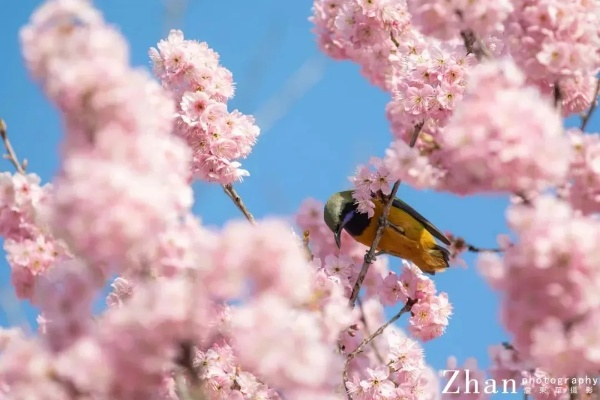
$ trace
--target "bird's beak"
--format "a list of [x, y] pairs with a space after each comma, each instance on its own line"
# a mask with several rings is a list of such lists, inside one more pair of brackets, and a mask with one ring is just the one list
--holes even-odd
[[342, 228], [341, 224], [335, 232], [334, 231], [334, 236], [336, 244], [339, 250], [340, 248], [341, 250], [341, 238]]

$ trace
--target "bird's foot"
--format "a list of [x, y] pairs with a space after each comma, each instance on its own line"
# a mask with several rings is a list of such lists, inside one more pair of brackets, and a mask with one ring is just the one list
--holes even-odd
[[380, 255], [385, 254], [385, 252], [383, 251], [378, 251], [380, 252], [376, 252], [373, 254], [371, 255], [368, 251], [365, 255], [365, 262], [368, 262], [366, 263], [371, 264], [376, 261], [376, 258]]
[[384, 216], [380, 216], [378, 219], [378, 222], [379, 226], [383, 227], [384, 229], [389, 226], [390, 223], [389, 223], [388, 219], [383, 217]]
[[381, 227], [382, 225], [383, 229], [385, 229], [389, 227], [398, 233], [405, 236], [405, 232], [404, 228], [392, 223], [387, 219], [380, 216], [378, 222]]
[[402, 235], [405, 235], [405, 230], [403, 228], [396, 225], [388, 222], [389, 227], [396, 231], [398, 233]]

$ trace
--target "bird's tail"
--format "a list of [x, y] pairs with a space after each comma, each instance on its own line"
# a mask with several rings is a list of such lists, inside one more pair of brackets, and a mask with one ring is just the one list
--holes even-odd
[[434, 249], [439, 251], [441, 254], [442, 258], [444, 261], [447, 269], [449, 266], [449, 262], [451, 254], [449, 250], [446, 248], [436, 244], [434, 247]]
[[448, 268], [449, 268], [450, 252], [448, 249], [439, 245], [435, 244], [432, 248], [427, 251], [427, 255], [426, 260], [427, 268], [420, 268], [425, 272], [431, 275], [435, 275], [436, 272], [441, 272]]

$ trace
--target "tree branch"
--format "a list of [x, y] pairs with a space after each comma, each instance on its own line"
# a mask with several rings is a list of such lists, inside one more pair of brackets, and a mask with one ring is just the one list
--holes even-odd
[[350, 363], [357, 355], [361, 353], [366, 346], [378, 336], [382, 334], [387, 327], [392, 324], [397, 320], [404, 314], [410, 312], [412, 307], [417, 301], [409, 298], [403, 308], [395, 315], [370, 336], [364, 339], [354, 351], [348, 355], [344, 365], [343, 376], [343, 384], [349, 399], [352, 400], [352, 399], [347, 390], [348, 374], [348, 368]]
[[488, 252], [499, 253], [503, 252], [505, 250], [498, 248], [484, 248], [478, 247], [468, 243], [461, 237], [454, 238], [452, 234], [449, 238], [450, 239], [455, 249], [459, 252], [465, 250], [469, 252], [478, 253]]
[[468, 54], [474, 54], [479, 61], [486, 59], [492, 59], [493, 57], [491, 53], [473, 31], [469, 29], [470, 30], [461, 31], [460, 34], [463, 40], [466, 49]]
[[557, 80], [554, 84], [553, 91], [553, 102], [554, 106], [560, 114], [562, 112], [562, 108], [563, 94], [558, 81]]
[[394, 35], [393, 32], [390, 32], [390, 37], [395, 46], [398, 48], [400, 45], [398, 41]]
[[[393, 201], [402, 181], [398, 180], [394, 184], [391, 192], [384, 206], [384, 208], [378, 222], [378, 226], [375, 237], [370, 248], [364, 257], [364, 262], [356, 282], [353, 288], [349, 301], [350, 308], [354, 307], [361, 287], [363, 283], [369, 267], [375, 259], [375, 253], [383, 234], [384, 229], [387, 224], [387, 219], [389, 215]], [[409, 146], [413, 148], [424, 125], [424, 121], [422, 121], [415, 126]]]
[[[186, 342], [188, 341], [180, 343], [179, 352], [174, 362], [182, 369], [180, 371], [176, 371], [176, 376], [174, 377], [176, 384], [176, 392], [181, 398], [181, 400], [207, 400], [202, 387], [203, 382], [200, 377], [201, 371], [194, 364], [194, 356], [195, 348], [192, 342]], [[186, 383], [183, 376], [187, 376], [188, 382]]]
[[27, 160], [25, 160], [21, 163], [18, 158], [8, 138], [7, 126], [4, 120], [0, 118], [0, 135], [2, 138], [7, 154], [4, 155], [4, 158], [8, 159], [14, 166], [19, 173], [26, 175], [26, 171]]
[[580, 128], [582, 132], [585, 131], [586, 128], [591, 117], [598, 105], [598, 96], [600, 92], [600, 79], [597, 79], [596, 87], [594, 93], [593, 99], [591, 104], [588, 110], [585, 114], [583, 114]]
[[243, 214], [250, 223], [254, 223], [255, 221], [253, 215], [249, 211], [241, 198], [231, 184], [227, 184], [222, 186], [224, 191], [232, 200], [237, 207]]

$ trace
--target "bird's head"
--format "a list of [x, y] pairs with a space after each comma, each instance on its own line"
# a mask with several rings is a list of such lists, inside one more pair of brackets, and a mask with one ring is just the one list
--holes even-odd
[[348, 191], [338, 192], [332, 195], [327, 201], [324, 208], [324, 220], [327, 225], [334, 234], [335, 241], [338, 248], [341, 248], [341, 234], [344, 227], [354, 215], [356, 211], [353, 205], [355, 201], [352, 195], [352, 191]]

